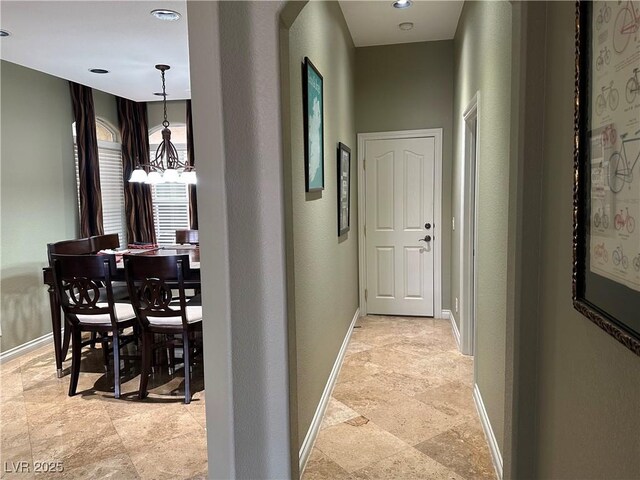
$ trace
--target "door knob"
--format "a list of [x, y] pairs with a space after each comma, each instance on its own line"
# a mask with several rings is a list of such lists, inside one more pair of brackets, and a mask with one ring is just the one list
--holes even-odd
[[431, 223], [425, 223], [425, 229], [429, 230], [430, 228], [431, 230]]
[[424, 238], [420, 238], [419, 241], [423, 241], [428, 243], [429, 242], [433, 239], [432, 238], [430, 235], [425, 235], [425, 237]]

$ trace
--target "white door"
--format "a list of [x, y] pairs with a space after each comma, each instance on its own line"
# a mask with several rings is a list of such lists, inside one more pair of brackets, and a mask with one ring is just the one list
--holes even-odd
[[435, 137], [377, 140], [366, 140], [364, 153], [365, 163], [366, 198], [365, 202], [366, 216], [365, 222], [366, 286], [367, 312], [377, 314], [429, 316], [434, 315], [434, 251], [433, 246], [434, 240], [434, 167], [436, 151]]

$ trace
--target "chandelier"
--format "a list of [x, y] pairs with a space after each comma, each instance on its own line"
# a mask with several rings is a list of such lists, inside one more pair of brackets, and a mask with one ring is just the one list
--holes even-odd
[[195, 168], [179, 158], [178, 152], [171, 141], [171, 132], [169, 128], [169, 122], [167, 119], [167, 112], [165, 82], [165, 72], [171, 66], [159, 64], [154, 67], [161, 71], [164, 114], [162, 136], [162, 140], [156, 151], [153, 159], [148, 163], [139, 164], [129, 177], [129, 182], [150, 184], [171, 183], [195, 184], [197, 183]]

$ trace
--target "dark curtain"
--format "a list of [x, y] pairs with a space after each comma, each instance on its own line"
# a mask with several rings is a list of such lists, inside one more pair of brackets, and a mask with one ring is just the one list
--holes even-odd
[[[193, 133], [192, 117], [191, 100], [187, 100], [186, 104], [187, 130], [187, 159], [190, 166], [195, 166], [194, 144]], [[198, 229], [198, 215], [197, 206], [196, 185], [189, 185], [188, 190], [189, 198], [190, 228], [196, 230]]]
[[123, 165], [125, 209], [127, 221], [127, 232], [129, 243], [139, 242], [146, 243], [156, 243], [156, 238], [154, 226], [151, 189], [150, 185], [128, 182], [129, 177], [138, 164], [149, 164], [149, 151], [147, 114], [146, 103], [139, 103], [117, 96], [117, 107], [122, 143], [122, 159]]
[[82, 237], [87, 237], [103, 234], [103, 225], [102, 204], [95, 113], [92, 92], [92, 88], [69, 81], [72, 105], [76, 127], [76, 139], [78, 159], [80, 214], [80, 232]]

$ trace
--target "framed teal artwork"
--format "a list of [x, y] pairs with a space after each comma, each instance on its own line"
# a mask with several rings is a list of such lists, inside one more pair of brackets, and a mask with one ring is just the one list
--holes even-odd
[[320, 191], [324, 189], [324, 131], [323, 98], [323, 77], [309, 59], [305, 56], [303, 67], [303, 88], [305, 163], [306, 192]]

